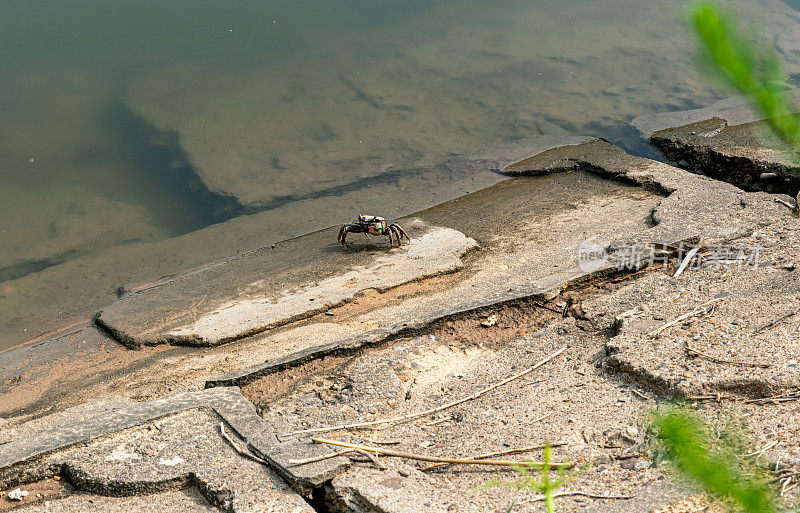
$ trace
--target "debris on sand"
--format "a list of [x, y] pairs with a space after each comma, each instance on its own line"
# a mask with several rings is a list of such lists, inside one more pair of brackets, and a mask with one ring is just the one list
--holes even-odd
[[19, 488], [17, 488], [12, 491], [8, 493], [8, 499], [15, 501], [21, 501], [25, 499], [29, 495], [29, 491], [22, 490]]

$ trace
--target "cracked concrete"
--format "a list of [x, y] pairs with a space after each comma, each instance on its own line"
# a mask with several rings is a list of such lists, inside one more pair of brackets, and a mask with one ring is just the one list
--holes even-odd
[[[388, 252], [376, 245], [356, 245], [343, 252], [335, 243], [335, 227], [141, 289], [106, 308], [97, 319], [131, 346], [161, 342], [230, 343], [215, 347], [147, 347], [131, 352], [124, 368], [101, 375], [102, 391], [74, 390], [88, 370], [54, 380], [46, 369], [9, 360], [5, 371], [21, 376], [2, 382], [6, 394], [39, 381], [55, 384], [50, 409], [101, 393], [119, 395], [21, 424], [17, 418], [0, 430], [0, 489], [61, 477], [71, 488], [50, 505], [88, 511], [95, 498], [109, 511], [144, 503], [138, 493], [153, 493], [185, 511], [250, 511], [265, 506], [276, 511], [305, 511], [317, 506], [326, 511], [491, 511], [534, 498], [530, 493], [499, 486], [467, 497], [465, 492], [491, 479], [514, 479], [508, 470], [454, 467], [426, 471], [412, 461], [386, 459], [387, 471], [344, 456], [305, 465], [289, 461], [331, 452], [303, 436], [279, 437], [286, 431], [387, 417], [428, 408], [472, 393], [513, 373], [565, 345], [568, 351], [536, 373], [443, 414], [377, 428], [329, 433], [331, 437], [425, 454], [466, 456], [545, 442], [567, 442], [555, 448], [555, 459], [592, 463], [570, 486], [595, 493], [633, 493], [637, 498], [623, 504], [578, 497], [559, 499], [564, 510], [650, 511], [660, 500], [681, 493], [663, 484], [664, 474], [647, 453], [646, 416], [649, 406], [673, 395], [732, 398], [759, 398], [799, 387], [791, 323], [779, 324], [754, 337], [751, 330], [796, 304], [797, 224], [769, 193], [751, 192], [665, 164], [630, 156], [602, 139], [546, 151], [504, 167], [515, 178], [400, 220], [415, 240], [410, 246]], [[721, 244], [729, 242], [763, 248], [763, 262], [754, 268], [690, 267], [678, 279], [655, 269], [635, 274], [614, 273], [627, 245], [643, 242]], [[728, 294], [713, 315], [674, 327], [653, 343], [643, 334], [720, 292]], [[89, 341], [89, 347], [101, 347], [109, 341], [91, 327], [81, 327], [40, 346], [54, 352], [57, 344]], [[577, 264], [581, 243], [591, 237], [611, 258], [589, 273]], [[240, 457], [218, 435], [219, 420], [250, 450], [267, 461], [267, 468]], [[685, 352], [686, 340], [713, 357], [769, 362], [769, 368], [733, 366]], [[756, 415], [769, 429], [796, 429], [789, 406], [773, 419]], [[480, 325], [490, 313], [499, 320], [494, 327]], [[533, 511], [538, 503], [516, 505], [514, 510]], [[539, 459], [537, 449], [518, 457]], [[575, 318], [560, 319], [563, 307]], [[243, 395], [229, 384], [246, 385]]]
[[[0, 446], [0, 489], [22, 486], [48, 478], [64, 479], [75, 492], [105, 496], [127, 497], [195, 488], [213, 506], [232, 512], [269, 511], [311, 512], [312, 508], [267, 467], [237, 455], [219, 434], [220, 419], [227, 425], [229, 432], [244, 444], [258, 440], [268, 428], [236, 388], [220, 388], [212, 390], [174, 396], [146, 403], [130, 404], [114, 400], [76, 408], [20, 426], [9, 434], [10, 441]], [[56, 507], [90, 512], [96, 506], [84, 497], [69, 497], [55, 501]], [[184, 495], [166, 494], [187, 511], [203, 511], [209, 508], [196, 503], [188, 508]], [[134, 500], [110, 502], [107, 509], [128, 507], [147, 502], [147, 497]]]
[[[753, 191], [763, 190], [774, 193], [787, 193], [794, 196], [800, 188], [800, 172], [791, 146], [777, 138], [760, 115], [753, 110], [745, 99], [736, 97], [718, 101], [711, 107], [687, 111], [657, 114], [636, 118], [632, 124], [639, 130], [643, 137], [650, 140], [668, 160], [685, 169], [731, 183], [746, 190]], [[795, 102], [800, 96], [796, 88], [787, 93]]]
[[[461, 258], [467, 251], [476, 247], [475, 241], [455, 230], [428, 226], [420, 222], [407, 226], [415, 240], [413, 244], [394, 249], [385, 254], [337, 255], [332, 265], [320, 266], [316, 261], [298, 262], [295, 258], [283, 264], [291, 268], [283, 270], [279, 261], [285, 259], [284, 252], [270, 251], [255, 254], [221, 270], [193, 276], [175, 283], [142, 291], [121, 299], [98, 314], [96, 320], [104, 328], [125, 344], [134, 347], [164, 343], [195, 345], [216, 345], [308, 317], [350, 301], [365, 290], [372, 289], [382, 292], [403, 284], [457, 271], [463, 267]], [[348, 270], [344, 272], [338, 269], [332, 272], [332, 267], [345, 262]], [[200, 301], [201, 305], [195, 303], [197, 296], [210, 299]]]

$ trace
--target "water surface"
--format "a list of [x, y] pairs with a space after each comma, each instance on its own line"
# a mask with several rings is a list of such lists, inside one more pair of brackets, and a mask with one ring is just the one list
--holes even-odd
[[[423, 172], [447, 158], [538, 135], [599, 135], [635, 153], [652, 154], [627, 123], [636, 115], [703, 106], [725, 92], [714, 90], [694, 67], [694, 43], [684, 24], [684, 3], [665, 1], [426, 0], [274, 1], [147, 0], [31, 0], [0, 5], [0, 184], [0, 296], [17, 332], [26, 326], [28, 311], [15, 305], [15, 295], [26, 289], [28, 304], [58, 306], [46, 291], [87, 279], [64, 265], [115, 247], [155, 244], [246, 214], [273, 212], [260, 220], [283, 236], [296, 235], [320, 225], [341, 223], [366, 208], [389, 217], [427, 206], [438, 182]], [[790, 72], [799, 71], [798, 12], [778, 0], [728, 1], [785, 54]], [[92, 260], [92, 272], [103, 274], [104, 295], [130, 276], [122, 263]], [[302, 222], [300, 202], [313, 199], [317, 208], [304, 214], [315, 222]]]

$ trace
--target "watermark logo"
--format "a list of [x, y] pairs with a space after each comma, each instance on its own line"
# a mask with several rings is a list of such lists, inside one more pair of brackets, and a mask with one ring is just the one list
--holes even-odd
[[579, 247], [578, 261], [579, 267], [583, 272], [592, 272], [602, 269], [610, 264], [620, 270], [640, 269], [660, 264], [667, 267], [671, 261], [679, 263], [681, 270], [702, 267], [709, 268], [736, 267], [758, 267], [762, 250], [759, 246], [746, 247], [733, 245], [723, 245], [714, 247], [680, 244], [676, 246], [652, 243], [630, 245], [614, 248], [612, 256], [594, 238], [583, 241]]
[[579, 268], [585, 273], [594, 272], [606, 266], [609, 256], [604, 247], [599, 244], [593, 239], [587, 239], [581, 243], [579, 248], [578, 259]]

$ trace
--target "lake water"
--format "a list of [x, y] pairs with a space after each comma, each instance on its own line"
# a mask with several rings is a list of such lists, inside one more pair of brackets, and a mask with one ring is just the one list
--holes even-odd
[[[0, 239], [0, 284], [12, 282], [110, 248], [163, 241], [242, 215], [273, 211], [266, 225], [288, 223], [281, 236], [297, 235], [311, 228], [343, 222], [368, 206], [387, 216], [414, 211], [416, 196], [435, 192], [438, 183], [419, 172], [446, 158], [537, 135], [598, 135], [637, 154], [654, 154], [627, 124], [635, 115], [703, 106], [722, 95], [696, 72], [693, 41], [684, 22], [685, 3], [668, 1], [420, 0], [237, 0], [230, 2], [202, 0], [28, 0], [4, 2], [0, 8]], [[797, 11], [778, 0], [726, 1], [784, 50], [791, 71], [796, 72]], [[312, 200], [336, 213], [312, 223], [297, 221], [298, 202]], [[344, 193], [385, 187], [382, 203], [363, 204]], [[7, 298], [22, 287], [5, 286], [0, 295]], [[117, 279], [118, 271], [107, 271], [108, 284]], [[306, 218], [321, 215], [320, 208], [303, 214]], [[402, 197], [388, 200], [394, 187]], [[64, 270], [62, 281], [77, 279]], [[15, 329], [26, 323], [18, 314]]]

